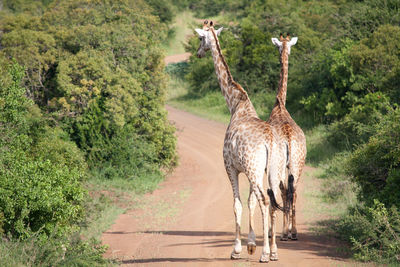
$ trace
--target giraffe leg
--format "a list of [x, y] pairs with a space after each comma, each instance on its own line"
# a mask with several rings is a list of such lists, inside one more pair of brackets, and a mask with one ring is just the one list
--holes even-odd
[[273, 261], [277, 261], [278, 259], [277, 247], [276, 242], [276, 220], [277, 216], [276, 209], [272, 208], [271, 211], [271, 245], [270, 243], [271, 251], [270, 260]]
[[[270, 209], [271, 219], [271, 236], [270, 245], [271, 249], [270, 260], [272, 261], [276, 261], [278, 260], [278, 256], [276, 240], [276, 229], [277, 209], [273, 207]], [[278, 185], [277, 183], [272, 181], [272, 177], [270, 177], [270, 188], [276, 197], [278, 193]], [[282, 183], [280, 183], [279, 186], [282, 192], [284, 192]]]
[[[288, 209], [288, 205], [286, 193], [287, 191], [284, 187], [282, 183], [280, 185], [281, 192], [281, 196], [283, 201], [283, 221], [282, 234], [280, 240], [283, 241], [287, 241], [288, 239], [288, 232], [289, 232], [288, 228], [289, 218]], [[272, 215], [272, 210], [271, 213]]]
[[296, 203], [297, 194], [295, 190], [293, 197], [293, 203], [291, 213], [291, 240], [297, 240], [297, 236], [296, 219], [296, 207], [295, 203]]
[[[282, 241], [286, 241], [288, 240], [289, 230], [289, 209], [290, 205], [288, 197], [288, 187], [287, 185], [285, 186], [283, 181], [287, 181], [286, 180], [289, 176], [289, 171], [291, 166], [289, 158], [286, 158], [286, 167], [284, 168], [284, 172], [282, 172], [282, 169], [280, 174], [284, 175], [283, 180], [280, 181], [279, 187], [281, 191], [281, 195], [283, 203], [283, 213], [282, 211], [283, 218], [282, 223], [283, 221], [282, 233], [280, 239]], [[288, 157], [290, 149], [290, 147], [291, 147], [289, 142], [289, 146], [285, 148], [288, 149], [284, 152]]]
[[240, 254], [242, 250], [241, 239], [241, 230], [240, 228], [241, 224], [242, 208], [242, 204], [240, 198], [239, 191], [238, 176], [238, 172], [235, 170], [228, 170], [227, 168], [227, 172], [232, 186], [234, 199], [234, 210], [235, 218], [236, 230], [235, 237], [234, 248], [231, 254], [231, 259], [238, 259], [240, 258]]
[[[289, 227], [290, 235], [290, 240], [297, 240], [298, 238], [296, 224], [296, 210], [297, 190], [297, 186], [303, 170], [305, 163], [305, 155], [306, 151], [301, 148], [300, 144], [294, 142], [292, 146], [293, 150], [290, 155], [293, 155], [289, 168], [292, 175], [292, 179], [293, 181], [292, 186], [293, 197], [290, 209]], [[299, 157], [299, 155], [303, 155], [303, 157]]]
[[267, 263], [269, 260], [270, 252], [270, 248], [268, 240], [268, 220], [269, 216], [268, 213], [269, 207], [269, 203], [267, 199], [265, 197], [265, 193], [261, 192], [259, 188], [262, 188], [262, 182], [261, 184], [258, 188], [254, 183], [254, 186], [253, 190], [254, 190], [261, 209], [263, 226], [263, 246], [262, 253], [260, 258], [260, 262]]
[[247, 246], [248, 254], [250, 254], [251, 255], [255, 253], [256, 247], [256, 237], [254, 231], [254, 213], [257, 202], [257, 198], [255, 192], [251, 190], [248, 201], [249, 213], [249, 227], [248, 242]]
[[282, 234], [280, 240], [282, 241], [286, 241], [288, 240], [289, 232], [289, 216], [288, 207], [287, 203], [286, 198], [285, 196], [282, 196], [283, 201], [283, 205], [284, 211], [282, 212], [283, 216], [283, 223]]
[[299, 166], [295, 166], [294, 170], [295, 170], [296, 175], [293, 176], [292, 190], [293, 194], [292, 202], [290, 206], [289, 229], [289, 238], [292, 240], [298, 240], [297, 236], [296, 219], [296, 210], [297, 190], [296, 191], [298, 180], [301, 174], [302, 170], [302, 166], [298, 167]]
[[[278, 194], [279, 189], [281, 190], [283, 202], [283, 209], [285, 215], [286, 208], [287, 202], [286, 193], [287, 191], [284, 185], [285, 177], [285, 172], [286, 168], [284, 167], [286, 163], [282, 160], [283, 158], [279, 159], [279, 152], [283, 152], [278, 150], [278, 153], [274, 153], [276, 162], [272, 162], [275, 164], [271, 164], [270, 171], [268, 176], [269, 186], [270, 187], [269, 196], [275, 198], [275, 202]], [[271, 240], [271, 250], [270, 261], [278, 261], [278, 251], [276, 243], [276, 229], [277, 207], [273, 206], [271, 209], [271, 227], [272, 231]], [[284, 221], [284, 226], [287, 225], [287, 220], [286, 223]]]

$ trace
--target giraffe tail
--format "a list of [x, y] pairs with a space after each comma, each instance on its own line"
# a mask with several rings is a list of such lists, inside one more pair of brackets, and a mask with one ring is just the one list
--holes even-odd
[[282, 207], [277, 203], [273, 190], [269, 189], [268, 188], [267, 192], [270, 199], [271, 204], [273, 208], [278, 209], [282, 211], [283, 211], [283, 207]]
[[291, 173], [290, 175], [289, 173], [288, 182], [287, 199], [289, 203], [289, 207], [291, 207], [293, 206], [294, 194], [294, 177]]

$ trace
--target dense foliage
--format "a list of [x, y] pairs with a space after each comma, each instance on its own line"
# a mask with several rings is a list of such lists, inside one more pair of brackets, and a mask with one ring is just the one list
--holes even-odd
[[[0, 244], [0, 260], [3, 266], [31, 266], [44, 265], [83, 264], [102, 264], [106, 262], [101, 256], [105, 249], [88, 241], [82, 241], [77, 234], [78, 224], [82, 219], [84, 211], [84, 202], [87, 196], [86, 192], [83, 188], [81, 182], [87, 175], [86, 165], [83, 154], [77, 147], [59, 127], [49, 127], [49, 122], [42, 116], [37, 106], [25, 96], [25, 89], [20, 84], [25, 70], [16, 63], [9, 64], [0, 58], [2, 67], [0, 78], [0, 194], [0, 233], [2, 237]], [[74, 233], [74, 238], [69, 237]]]
[[398, 206], [400, 203], [400, 195], [399, 193], [400, 187], [400, 113], [399, 108], [391, 111], [381, 119], [380, 123], [376, 125], [375, 133], [369, 139], [366, 143], [357, 147], [349, 159], [348, 166], [349, 172], [361, 187], [360, 196], [367, 203], [372, 204], [375, 198], [388, 206], [394, 205]]
[[[107, 179], [126, 179], [137, 193], [151, 191], [163, 177], [165, 172], [176, 164], [174, 127], [167, 121], [164, 107], [166, 80], [164, 69], [162, 45], [168, 35], [168, 23], [173, 19], [173, 10], [169, 1], [159, 0], [148, 1], [136, 0], [103, 1], [99, 0], [46, 0], [38, 1], [28, 0], [6, 1], [0, 2], [0, 98], [0, 239], [0, 261], [11, 266], [23, 264], [44, 265], [93, 266], [104, 263], [102, 256], [104, 248], [89, 240], [83, 241], [79, 236], [79, 229], [83, 224], [89, 197], [82, 183], [92, 175]], [[19, 250], [26, 251], [27, 257], [15, 262]]]
[[[3, 34], [1, 40], [2, 49], [0, 53], [4, 56], [14, 58], [22, 65], [27, 67], [24, 82], [29, 97], [56, 120], [61, 122], [64, 128], [81, 149], [85, 151], [91, 167], [98, 167], [114, 156], [114, 148], [122, 143], [116, 140], [120, 135], [135, 139], [140, 138], [154, 148], [155, 156], [151, 159], [153, 164], [168, 167], [175, 162], [173, 129], [166, 121], [166, 115], [163, 109], [165, 85], [165, 77], [163, 70], [162, 52], [159, 45], [166, 36], [167, 27], [157, 17], [152, 15], [153, 10], [142, 1], [54, 1], [41, 16], [24, 14], [6, 16], [2, 21]], [[129, 166], [129, 161], [120, 163]]]
[[4, 232], [16, 237], [26, 238], [39, 230], [49, 234], [56, 231], [61, 233], [71, 231], [81, 217], [83, 210], [82, 203], [84, 199], [85, 193], [80, 183], [86, 174], [85, 163], [83, 157], [75, 144], [71, 143], [66, 135], [58, 127], [50, 128], [46, 127], [43, 119], [34, 104], [25, 97], [25, 89], [20, 84], [24, 70], [15, 63], [8, 66], [2, 62], [10, 74], [0, 77], [0, 100], [1, 106], [0, 127], [0, 204], [2, 215], [2, 227]]
[[[241, 83], [250, 94], [260, 92], [264, 94], [274, 93], [277, 88], [279, 73], [279, 63], [278, 52], [271, 42], [271, 37], [278, 37], [280, 32], [290, 32], [292, 36], [299, 36], [299, 41], [291, 51], [288, 90], [288, 108], [313, 119], [313, 124], [320, 122], [328, 123], [340, 118], [347, 114], [355, 101], [369, 93], [379, 91], [397, 100], [396, 85], [398, 77], [399, 41], [399, 4], [397, 0], [387, 1], [385, 6], [380, 1], [371, 0], [362, 2], [344, 1], [310, 1], [306, 2], [290, 1], [282, 5], [280, 1], [252, 1], [249, 5], [244, 1], [233, 1], [245, 4], [242, 11], [222, 17], [218, 24], [228, 29], [222, 32], [220, 39], [222, 48], [236, 80]], [[216, 83], [211, 83], [213, 77], [211, 59], [200, 61], [193, 57], [188, 78], [192, 86], [192, 91], [202, 93], [218, 88]], [[211, 16], [215, 15], [214, 11], [229, 12], [230, 1], [220, 0], [212, 9], [208, 6], [199, 7], [199, 13]], [[193, 38], [189, 43], [188, 50], [194, 53], [199, 43]], [[353, 13], [357, 10], [358, 17]]]
[[395, 206], [388, 208], [377, 200], [370, 206], [366, 206], [362, 207], [358, 206], [349, 210], [349, 215], [345, 217], [337, 226], [339, 233], [352, 243], [355, 251], [355, 258], [362, 261], [378, 261], [388, 263], [393, 263], [397, 265], [398, 259], [398, 255], [400, 248], [400, 241], [399, 237], [400, 231], [400, 214]]

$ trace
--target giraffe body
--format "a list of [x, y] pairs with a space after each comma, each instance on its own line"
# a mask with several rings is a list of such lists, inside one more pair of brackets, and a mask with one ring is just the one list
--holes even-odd
[[[295, 122], [290, 115], [285, 106], [287, 90], [288, 70], [288, 59], [290, 52], [290, 47], [297, 42], [297, 38], [289, 39], [289, 35], [285, 40], [281, 35], [280, 42], [276, 38], [272, 38], [272, 42], [279, 48], [281, 67], [279, 86], [275, 104], [272, 110], [268, 121], [278, 134], [280, 139], [287, 148], [287, 169], [288, 173], [284, 183], [280, 184], [284, 204], [283, 233], [281, 239], [285, 241], [289, 238], [293, 240], [297, 240], [296, 218], [295, 211], [295, 204], [297, 196], [296, 190], [298, 182], [300, 178], [305, 164], [306, 154], [306, 139], [302, 130]], [[290, 189], [292, 183], [293, 189]], [[288, 194], [291, 190], [292, 192]]]
[[237, 83], [233, 79], [221, 51], [217, 36], [222, 28], [216, 31], [211, 27], [206, 27], [201, 30], [195, 29], [200, 36], [201, 43], [197, 55], [202, 58], [207, 50], [211, 50], [218, 79], [222, 93], [226, 101], [231, 114], [231, 119], [225, 135], [223, 151], [224, 163], [233, 190], [236, 231], [234, 248], [231, 254], [231, 259], [238, 259], [242, 250], [240, 229], [242, 210], [242, 204], [240, 199], [238, 177], [239, 173], [244, 173], [248, 178], [250, 185], [249, 204], [249, 231], [247, 249], [249, 254], [254, 254], [256, 246], [256, 236], [254, 232], [254, 213], [257, 201], [260, 205], [263, 221], [263, 228], [264, 240], [262, 253], [260, 261], [278, 260], [275, 236], [271, 237], [271, 248], [268, 239], [268, 219], [269, 201], [265, 196], [263, 190], [263, 175], [267, 173], [269, 185], [275, 195], [278, 193], [279, 184], [285, 181], [286, 147], [279, 141], [276, 132], [270, 124], [259, 119], [253, 106], [245, 90]]

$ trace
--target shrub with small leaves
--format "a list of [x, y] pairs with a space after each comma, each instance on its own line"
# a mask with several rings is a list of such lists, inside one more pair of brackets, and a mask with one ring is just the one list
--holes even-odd
[[375, 133], [370, 138], [367, 143], [358, 147], [351, 155], [348, 159], [347, 164], [347, 172], [352, 178], [362, 188], [359, 195], [360, 199], [371, 205], [376, 198], [386, 205], [395, 205], [400, 208], [400, 141], [400, 109], [398, 108], [391, 111], [381, 119], [380, 123], [376, 125]]
[[14, 237], [23, 238], [29, 237], [32, 233], [39, 232], [45, 236], [52, 234], [61, 236], [77, 227], [76, 223], [82, 218], [83, 212], [82, 204], [86, 193], [80, 182], [86, 177], [84, 160], [82, 154], [73, 143], [66, 138], [62, 141], [62, 130], [56, 127], [51, 129], [46, 127], [46, 123], [34, 107], [33, 102], [28, 100], [25, 95], [25, 90], [20, 85], [24, 70], [16, 63], [10, 65], [4, 62], [9, 75], [0, 76], [0, 102], [2, 106], [0, 113], [0, 209], [2, 213], [0, 220], [1, 227], [5, 234], [10, 234]]
[[388, 112], [389, 112], [393, 109], [390, 103], [390, 99], [382, 93], [377, 92], [375, 93], [370, 93], [361, 98], [353, 97], [353, 105], [348, 113], [342, 118], [336, 121], [329, 126], [330, 135], [327, 139], [333, 144], [338, 145], [343, 148], [347, 147], [349, 150], [353, 150], [353, 146], [362, 144], [368, 141], [369, 138], [376, 133], [377, 126]]
[[385, 205], [377, 200], [374, 200], [374, 204], [370, 207], [357, 207], [350, 210], [348, 214], [338, 225], [338, 231], [341, 236], [352, 244], [355, 258], [362, 261], [375, 261], [387, 263], [399, 263], [400, 257], [400, 214], [398, 209], [394, 205], [389, 209], [385, 207]]

